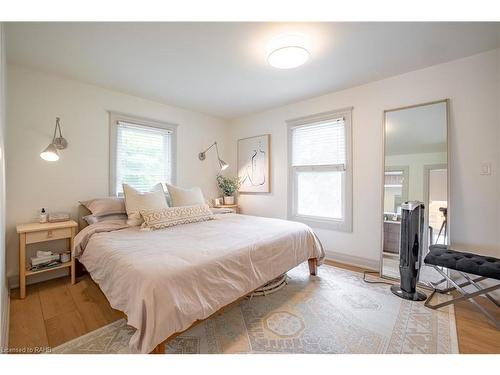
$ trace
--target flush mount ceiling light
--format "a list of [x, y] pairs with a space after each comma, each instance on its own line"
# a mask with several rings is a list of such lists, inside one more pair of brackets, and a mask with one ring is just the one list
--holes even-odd
[[281, 36], [272, 40], [268, 48], [268, 63], [275, 68], [284, 69], [291, 69], [303, 65], [308, 60], [310, 55], [308, 50], [306, 47], [305, 38], [299, 35], [287, 35], [285, 36]]

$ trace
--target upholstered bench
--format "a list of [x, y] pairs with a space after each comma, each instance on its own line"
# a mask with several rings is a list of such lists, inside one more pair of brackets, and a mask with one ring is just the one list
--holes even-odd
[[[469, 300], [495, 325], [497, 329], [500, 329], [500, 322], [472, 298], [482, 295], [484, 295], [498, 307], [500, 307], [500, 303], [488, 293], [500, 288], [500, 283], [489, 287], [483, 288], [478, 282], [488, 279], [500, 280], [500, 259], [471, 253], [455, 251], [450, 249], [444, 245], [431, 245], [428, 253], [424, 260], [425, 264], [434, 268], [439, 274], [443, 276], [443, 279], [436, 283], [431, 283], [434, 290], [425, 302], [425, 306], [435, 309], [459, 302], [465, 300]], [[431, 305], [431, 300], [435, 293], [447, 293], [455, 289], [462, 294], [462, 296], [436, 305]], [[453, 280], [448, 273], [444, 272], [441, 268], [446, 268], [458, 272], [466, 281], [460, 284]], [[438, 285], [448, 280], [452, 287], [445, 289], [437, 289]], [[477, 290], [473, 292], [467, 292], [462, 288], [469, 285], [473, 286]], [[473, 279], [469, 274], [479, 276]]]

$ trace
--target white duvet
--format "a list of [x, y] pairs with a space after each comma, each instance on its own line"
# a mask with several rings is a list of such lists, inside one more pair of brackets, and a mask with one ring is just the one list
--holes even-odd
[[324, 256], [321, 245], [310, 228], [300, 223], [276, 219], [230, 214], [216, 216], [216, 220], [182, 225], [152, 232], [142, 231], [137, 227], [127, 227], [121, 222], [103, 222], [88, 226], [76, 236], [74, 252], [103, 291], [113, 308], [123, 311], [127, 316], [129, 325], [137, 329], [129, 344], [131, 351], [148, 354], [160, 343], [173, 334], [184, 330], [197, 320], [205, 319], [222, 307], [251, 292], [267, 282], [310, 258], [317, 258], [321, 262]]

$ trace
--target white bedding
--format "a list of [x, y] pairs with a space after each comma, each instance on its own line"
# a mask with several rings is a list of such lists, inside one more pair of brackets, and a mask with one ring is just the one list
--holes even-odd
[[139, 231], [139, 227], [125, 227], [122, 222], [97, 223], [83, 229], [75, 238], [75, 253], [105, 294], [112, 307], [126, 313], [129, 325], [137, 329], [129, 344], [132, 351], [148, 354], [157, 345], [173, 334], [184, 330], [197, 320], [205, 319], [222, 307], [251, 292], [267, 282], [310, 258], [318, 258], [320, 263], [325, 257], [321, 245], [310, 228], [300, 223], [283, 220], [232, 214], [218, 215], [216, 220], [182, 225], [152, 232]]

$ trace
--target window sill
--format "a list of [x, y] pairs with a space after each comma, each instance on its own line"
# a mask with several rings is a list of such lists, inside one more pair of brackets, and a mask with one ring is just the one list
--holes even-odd
[[289, 220], [300, 222], [309, 226], [312, 228], [324, 229], [328, 230], [344, 232], [352, 232], [351, 222], [350, 224], [345, 220], [325, 219], [303, 216], [290, 216]]

